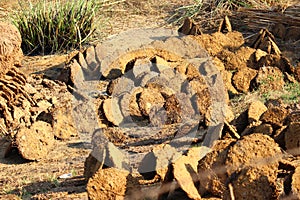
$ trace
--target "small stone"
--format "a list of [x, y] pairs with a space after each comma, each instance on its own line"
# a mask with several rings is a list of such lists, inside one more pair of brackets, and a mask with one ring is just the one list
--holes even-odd
[[197, 79], [201, 79], [201, 74], [197, 68], [193, 65], [188, 65], [186, 69], [186, 71], [185, 75], [186, 75], [188, 80]]
[[168, 62], [164, 59], [158, 56], [156, 56], [155, 59], [155, 67], [157, 68], [158, 72], [163, 73], [164, 71], [169, 69], [170, 67]]
[[81, 90], [85, 88], [84, 85], [85, 87], [84, 81], [85, 83], [85, 78], [82, 70], [81, 67], [77, 61], [77, 60], [74, 59], [71, 63], [71, 64], [66, 67], [70, 69], [70, 80], [74, 85], [77, 89]]
[[148, 89], [145, 89], [141, 94], [141, 95], [139, 99], [139, 105], [140, 109], [145, 116], [149, 116], [150, 111], [152, 106], [158, 106], [163, 107], [165, 100], [164, 98], [159, 91], [152, 90]]
[[[78, 132], [81, 133], [86, 133], [79, 136], [84, 137], [83, 135], [89, 136], [88, 135], [93, 133], [96, 129], [98, 129], [100, 125], [103, 126], [105, 122], [101, 121], [102, 124], [99, 123], [97, 114], [95, 111], [95, 102], [91, 101], [85, 102], [87, 101], [85, 101], [74, 107], [72, 113], [72, 117], [76, 126]], [[85, 138], [87, 142], [88, 139], [90, 142], [90, 138]], [[105, 114], [101, 113], [99, 114], [103, 115]], [[99, 106], [102, 107], [102, 106], [103, 105]]]
[[135, 88], [134, 84], [135, 84], [133, 80], [125, 76], [123, 76], [114, 80], [109, 84], [108, 93], [115, 97], [118, 97], [125, 93], [130, 92]]
[[300, 134], [299, 136], [300, 130], [300, 122], [291, 122], [288, 127], [286, 132], [285, 133], [285, 145], [288, 152], [295, 156], [296, 156], [300, 155]]
[[108, 142], [106, 146], [106, 156], [104, 164], [109, 167], [113, 167], [118, 169], [122, 169], [129, 170], [128, 165], [129, 162], [125, 154], [112, 143], [110, 142]]
[[113, 132], [113, 128], [112, 128], [108, 130], [104, 129], [98, 129], [94, 134], [92, 140], [93, 145], [93, 149], [92, 151], [86, 160], [84, 166], [85, 166], [84, 173], [85, 177], [87, 178], [91, 177], [95, 174], [97, 170], [103, 168], [104, 166], [107, 167], [111, 167], [122, 170], [129, 170], [129, 162], [127, 156], [126, 158], [126, 154], [119, 149], [111, 142], [109, 142], [107, 134], [111, 133], [112, 130]]
[[[137, 96], [138, 96], [142, 93], [143, 89], [144, 88], [138, 87], [129, 93], [127, 93], [122, 96], [120, 102], [120, 108], [122, 112], [127, 121], [129, 116], [130, 117], [134, 118], [137, 117], [142, 117], [142, 114], [140, 110], [139, 106], [137, 102]], [[134, 119], [128, 119], [131, 121]]]
[[233, 75], [232, 72], [228, 71], [224, 70], [226, 71], [223, 71], [221, 72], [223, 79], [224, 84], [230, 95], [238, 94], [239, 92], [237, 90], [233, 85], [232, 80]]
[[266, 123], [259, 125], [254, 129], [253, 133], [262, 133], [266, 135], [272, 136], [273, 134], [273, 129], [272, 125], [268, 124], [264, 124]]
[[188, 82], [188, 84], [183, 85], [185, 86], [183, 90], [188, 94], [192, 96], [193, 95], [197, 93], [201, 93], [206, 90], [207, 90], [208, 87], [203, 78], [195, 78]]
[[175, 162], [181, 155], [175, 148], [167, 144], [162, 144], [157, 146], [152, 150], [152, 151], [145, 155], [145, 156], [140, 164], [138, 168], [139, 173], [143, 175], [145, 179], [150, 179], [154, 178], [155, 174], [159, 175], [162, 181], [163, 180], [164, 180], [167, 174], [168, 169], [173, 160]]
[[53, 122], [52, 122], [54, 134], [55, 137], [63, 140], [78, 136], [77, 129], [77, 128], [74, 122], [72, 115], [69, 114], [72, 112], [71, 107], [58, 107], [60, 108], [56, 108], [53, 113]]
[[86, 57], [85, 59], [89, 69], [93, 71], [94, 70], [99, 66], [99, 64], [96, 59], [95, 49], [94, 46], [89, 46], [86, 50], [85, 55], [86, 53]]
[[52, 106], [53, 105], [46, 100], [41, 100], [43, 101], [39, 101], [37, 104], [38, 107], [42, 110], [46, 110]]
[[257, 71], [253, 69], [246, 67], [239, 69], [237, 73], [234, 74], [233, 78], [233, 82], [236, 89], [241, 92], [247, 93], [249, 90], [251, 82], [256, 76], [257, 75]]
[[120, 109], [118, 99], [114, 98], [110, 98], [112, 99], [106, 99], [103, 103], [103, 108], [105, 115], [108, 120], [109, 121], [115, 125], [118, 126], [122, 123], [123, 120], [123, 116]]
[[144, 59], [137, 59], [135, 62], [132, 70], [135, 77], [138, 77], [140, 74], [145, 73], [150, 73], [151, 71], [152, 64], [150, 60], [146, 58]]
[[278, 128], [282, 126], [288, 114], [288, 112], [285, 108], [277, 106], [272, 106], [261, 116], [260, 120], [265, 123], [271, 124], [272, 125], [276, 127], [274, 128]]
[[257, 49], [255, 53], [255, 59], [257, 63], [262, 57], [263, 57], [267, 55], [268, 55], [268, 53], [260, 49]]
[[17, 147], [19, 151], [23, 158], [30, 160], [37, 160], [46, 159], [48, 155], [48, 153], [52, 150], [54, 143], [54, 137], [52, 127], [48, 123], [41, 121], [37, 121], [32, 124], [30, 128], [26, 128], [24, 127], [19, 130], [16, 135], [16, 141]]
[[226, 110], [225, 116], [225, 120], [230, 123], [231, 122], [235, 119], [235, 116], [231, 108], [229, 107], [231, 106], [226, 105], [226, 109], [225, 112]]
[[174, 177], [178, 183], [181, 189], [185, 191], [188, 197], [195, 200], [199, 200], [202, 198], [201, 197], [196, 188], [194, 182], [196, 182], [197, 178], [197, 174], [195, 170], [190, 163], [191, 162], [189, 157], [185, 156], [182, 156], [173, 163], [173, 169]]
[[17, 121], [15, 122], [20, 123], [21, 117], [22, 119], [25, 115], [25, 112], [21, 109], [18, 107], [14, 107], [13, 110], [13, 117], [14, 121]]
[[151, 124], [151, 126], [158, 127], [162, 127], [168, 123], [167, 118], [167, 114], [165, 109], [159, 105], [154, 105], [153, 107], [152, 105], [149, 115], [149, 120]]
[[109, 200], [124, 199], [126, 195], [130, 188], [135, 188], [136, 190], [139, 186], [138, 183], [134, 179], [129, 173], [130, 172], [114, 168], [107, 168], [105, 169], [101, 169], [97, 171], [95, 175], [91, 178], [89, 180], [87, 185], [87, 189], [88, 195], [90, 200], [97, 200], [104, 199]]
[[217, 57], [213, 57], [213, 62], [216, 67], [221, 71], [225, 71], [225, 67], [222, 61]]
[[79, 52], [77, 56], [78, 58], [77, 57], [78, 62], [84, 71], [88, 71], [88, 67], [89, 67], [85, 59], [83, 54], [80, 52]]
[[252, 102], [249, 107], [248, 112], [248, 119], [249, 123], [255, 122], [259, 121], [260, 118], [263, 113], [267, 111], [267, 108], [262, 102], [257, 100], [257, 101]]
[[191, 147], [188, 152], [187, 154], [188, 160], [189, 158], [189, 163], [195, 172], [197, 172], [198, 161], [200, 160], [208, 154], [211, 150], [210, 148], [203, 146], [199, 147]]
[[[98, 151], [98, 156], [94, 155], [91, 152], [89, 155], [86, 159], [84, 165], [84, 176], [86, 180], [87, 180], [93, 176], [100, 168], [101, 170], [104, 164], [104, 159], [99, 159], [100, 155]], [[104, 151], [102, 151], [102, 156], [100, 157], [104, 157]]]

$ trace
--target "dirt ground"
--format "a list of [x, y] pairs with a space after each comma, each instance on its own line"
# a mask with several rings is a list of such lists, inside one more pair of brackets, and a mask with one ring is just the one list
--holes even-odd
[[[50, 152], [45, 159], [38, 161], [30, 162], [22, 159], [15, 149], [5, 159], [3, 155], [8, 143], [5, 139], [0, 139], [0, 199], [88, 199], [88, 195], [86, 189], [86, 184], [84, 176], [84, 163], [91, 151], [91, 143], [77, 136], [67, 140], [55, 140], [54, 146], [55, 150]], [[156, 27], [170, 27], [179, 28], [174, 25], [170, 25], [166, 20], [174, 13], [175, 8], [193, 3], [195, 1], [189, 0], [178, 1], [174, 0], [165, 1], [149, 0], [145, 1], [125, 0], [121, 4], [114, 6], [111, 10], [107, 10], [105, 15], [109, 20], [102, 33], [98, 33], [101, 37], [100, 41], [110, 35], [116, 34], [133, 28]], [[49, 77], [57, 75], [58, 71], [63, 68], [65, 64], [74, 54], [69, 55], [62, 55], [40, 56], [31, 57], [26, 56], [22, 62], [22, 66], [20, 70], [27, 75], [42, 74]], [[0, 0], [0, 15], [3, 19], [7, 17], [7, 13], [11, 13], [18, 5], [18, 0], [13, 0], [9, 2]], [[300, 48], [298, 44], [298, 47], [287, 49], [286, 54], [295, 60], [299, 59], [299, 55], [294, 48]], [[69, 178], [60, 178], [60, 176], [68, 173]], [[249, 98], [254, 97], [244, 97], [245, 101]], [[233, 71], [238, 69], [229, 69]]]

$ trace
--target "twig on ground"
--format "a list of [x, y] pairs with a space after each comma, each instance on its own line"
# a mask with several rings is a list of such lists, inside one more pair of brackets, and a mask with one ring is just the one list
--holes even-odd
[[235, 200], [235, 198], [232, 184], [231, 183], [227, 186], [229, 187], [230, 195], [231, 200]]
[[229, 130], [231, 135], [237, 139], [240, 139], [240, 136], [237, 132], [232, 125], [230, 125], [225, 119], [225, 122], [224, 122], [226, 126], [227, 126]]

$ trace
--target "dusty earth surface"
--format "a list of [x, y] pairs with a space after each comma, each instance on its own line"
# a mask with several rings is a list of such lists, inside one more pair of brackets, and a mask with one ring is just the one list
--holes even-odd
[[[81, 52], [72, 52], [67, 55], [26, 57], [19, 56], [19, 36], [10, 39], [13, 51], [2, 47], [1, 65], [5, 63], [6, 69], [1, 71], [1, 129], [3, 137], [0, 142], [0, 199], [109, 199], [124, 198], [125, 193], [128, 199], [200, 199], [200, 196], [213, 199], [231, 199], [234, 195], [236, 199], [299, 199], [299, 153], [300, 107], [299, 102], [287, 103], [282, 100], [267, 100], [260, 98], [269, 91], [284, 91], [285, 83], [296, 83], [300, 81], [299, 52], [299, 40], [290, 42], [296, 45], [291, 49], [278, 45], [283, 52], [278, 52], [277, 39], [267, 32], [261, 33], [249, 40], [244, 37], [242, 33], [233, 31], [226, 33], [219, 32], [194, 36], [184, 36], [179, 40], [171, 36], [164, 42], [150, 40], [151, 46], [142, 46], [142, 50], [136, 50], [134, 44], [130, 43], [135, 51], [119, 48], [116, 55], [109, 60], [101, 52], [103, 45], [92, 46]], [[126, 1], [107, 12], [111, 26], [103, 31], [106, 36], [133, 28], [156, 27], [169, 27], [166, 18], [171, 15], [175, 8], [192, 3], [188, 1], [146, 2]], [[214, 138], [205, 137], [205, 130], [219, 120], [220, 115], [225, 118], [225, 124], [213, 131], [222, 136], [222, 140], [216, 142], [210, 152], [205, 156], [207, 149], [198, 147], [202, 142], [211, 147]], [[17, 1], [6, 2], [0, 0], [1, 14], [5, 18], [8, 12], [17, 7]], [[211, 55], [213, 64], [206, 60], [188, 60], [195, 65], [186, 62], [189, 56], [202, 58]], [[228, 93], [221, 95], [221, 88], [209, 83], [217, 83], [221, 78]], [[169, 52], [183, 45], [182, 56], [175, 55]], [[99, 74], [99, 63], [104, 61], [110, 63], [107, 68], [101, 69], [102, 78]], [[86, 93], [86, 88], [94, 88], [101, 93]], [[146, 38], [148, 33], [139, 35], [135, 32], [128, 32], [137, 37]], [[97, 108], [97, 113], [93, 112], [86, 99]], [[174, 150], [174, 146], [178, 149], [183, 148], [184, 157]], [[130, 155], [128, 163], [120, 148]], [[214, 113], [216, 107], [223, 107], [218, 116]], [[193, 148], [184, 149], [186, 143], [193, 144]], [[107, 48], [108, 41], [105, 48], [113, 52], [117, 47]], [[147, 66], [152, 70], [148, 71], [138, 66]], [[70, 115], [74, 108], [79, 115]], [[138, 127], [131, 128], [132, 119]], [[130, 172], [118, 170], [130, 168]], [[97, 127], [101, 127], [102, 132], [96, 131]], [[207, 66], [198, 69], [194, 66]], [[130, 85], [139, 83], [139, 87]], [[122, 41], [116, 45], [123, 46]], [[191, 134], [195, 137], [184, 137]], [[185, 126], [179, 126], [182, 121]], [[154, 166], [148, 165], [155, 162]]]

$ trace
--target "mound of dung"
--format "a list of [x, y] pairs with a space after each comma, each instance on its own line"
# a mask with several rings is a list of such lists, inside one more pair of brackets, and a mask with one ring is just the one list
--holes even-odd
[[200, 185], [199, 189], [200, 193], [204, 194], [208, 192], [213, 195], [225, 198], [230, 198], [229, 184], [231, 184], [233, 188], [233, 195], [238, 199], [263, 199], [265, 198], [272, 199], [276, 197], [276, 183], [277, 171], [281, 155], [281, 150], [274, 140], [268, 136], [261, 134], [253, 134], [243, 137], [242, 139], [237, 141], [229, 140], [220, 141], [215, 145], [210, 153], [206, 155], [206, 157], [199, 161], [198, 168], [198, 173]]
[[74, 121], [69, 117], [61, 116], [70, 113], [72, 97], [68, 91], [66, 85], [57, 82], [38, 75], [33, 75], [30, 77], [25, 76], [19, 68], [23, 54], [21, 48], [21, 37], [16, 27], [9, 24], [0, 23], [1, 36], [0, 41], [0, 112], [1, 114], [0, 125], [2, 133], [10, 143], [5, 150], [5, 157], [9, 154], [13, 147], [17, 148], [22, 157], [29, 160], [38, 160], [45, 159], [53, 147], [54, 138], [67, 139], [72, 136], [76, 136], [77, 132], [74, 128]]

